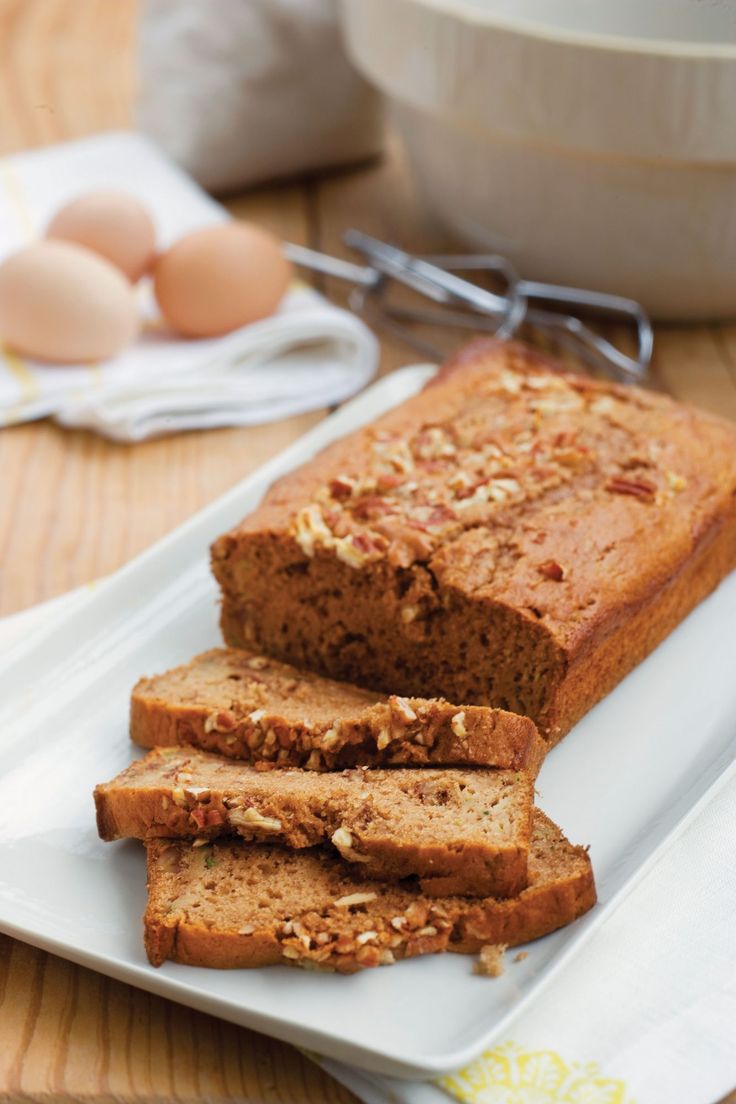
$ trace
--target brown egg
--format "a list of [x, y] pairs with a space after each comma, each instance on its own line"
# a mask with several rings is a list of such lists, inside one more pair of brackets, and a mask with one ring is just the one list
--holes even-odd
[[60, 209], [48, 225], [47, 238], [67, 240], [83, 246], [108, 260], [123, 272], [133, 283], [152, 268], [156, 253], [154, 224], [146, 208], [134, 197], [123, 192], [111, 191], [97, 191], [80, 196]]
[[24, 248], [0, 263], [0, 340], [24, 354], [38, 359], [68, 363], [104, 360], [116, 354], [135, 337], [139, 327], [136, 295], [128, 280], [109, 262], [79, 246], [62, 241], [43, 241]]
[[229, 222], [190, 233], [157, 259], [154, 271], [154, 290], [160, 309], [167, 323], [182, 335], [193, 337], [208, 337], [224, 334], [273, 313], [287, 289], [291, 276], [291, 266], [284, 257], [278, 239], [255, 225], [242, 222]]

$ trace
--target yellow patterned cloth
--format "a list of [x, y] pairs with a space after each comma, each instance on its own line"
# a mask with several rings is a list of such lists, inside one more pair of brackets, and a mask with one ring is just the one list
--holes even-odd
[[581, 1063], [565, 1059], [554, 1050], [526, 1050], [511, 1041], [486, 1052], [477, 1060], [463, 1070], [439, 1080], [438, 1085], [463, 1104], [637, 1104], [628, 1094], [624, 1081], [603, 1076], [595, 1063]]

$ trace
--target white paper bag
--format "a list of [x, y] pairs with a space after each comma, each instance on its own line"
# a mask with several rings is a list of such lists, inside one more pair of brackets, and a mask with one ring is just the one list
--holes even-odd
[[381, 100], [350, 65], [341, 43], [336, 0], [146, 0], [142, 8], [139, 41], [140, 87], [137, 124], [208, 190], [225, 190], [323, 167], [357, 161], [378, 152], [381, 142]]

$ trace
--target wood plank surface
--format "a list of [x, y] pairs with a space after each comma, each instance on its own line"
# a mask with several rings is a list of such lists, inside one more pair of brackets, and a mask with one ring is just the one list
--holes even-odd
[[[292, 1048], [121, 984], [5, 937], [0, 937], [0, 1101], [94, 1102], [235, 1100], [264, 1104], [345, 1104], [354, 1097]], [[108, 442], [87, 433], [62, 431], [47, 421], [0, 431], [0, 614], [10, 613], [112, 571], [262, 463], [320, 419], [322, 411], [262, 427], [186, 434], [129, 447]], [[0, 0], [0, 154], [129, 123], [135, 86], [134, 48], [137, 6], [135, 0]], [[282, 236], [342, 256], [351, 256], [342, 243], [343, 231], [351, 225], [418, 251], [438, 250], [448, 244], [426, 221], [394, 140], [384, 161], [363, 168], [254, 191], [227, 201], [234, 214], [260, 222]], [[676, 395], [736, 418], [736, 326], [704, 326], [695, 328], [658, 327], [654, 367], [656, 383]], [[383, 335], [382, 372], [420, 358], [397, 337]], [[316, 281], [336, 302], [347, 303], [349, 290], [334, 280]], [[458, 334], [433, 335], [443, 350], [458, 342]]]
[[[132, 988], [11, 939], [0, 936], [0, 1101], [88, 1102], [107, 1104], [131, 1101], [237, 1101], [268, 1104], [347, 1104], [355, 1098], [311, 1061], [287, 1045]], [[0, 614], [12, 612], [114, 570], [310, 428], [325, 412], [316, 412], [262, 427], [187, 434], [130, 447], [112, 443], [85, 432], [64, 432], [46, 421], [0, 431]], [[134, 84], [133, 50], [137, 4], [131, 0], [0, 0], [0, 154], [129, 124]], [[233, 213], [258, 221], [289, 240], [314, 244], [309, 215], [311, 185], [301, 182], [231, 200]]]

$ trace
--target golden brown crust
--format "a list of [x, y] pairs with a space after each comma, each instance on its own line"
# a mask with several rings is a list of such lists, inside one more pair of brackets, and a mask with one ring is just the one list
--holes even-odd
[[285, 964], [350, 973], [362, 968], [392, 963], [406, 957], [441, 951], [475, 953], [490, 942], [517, 945], [542, 936], [576, 919], [595, 904], [595, 888], [588, 853], [569, 844], [553, 823], [537, 811], [530, 863], [530, 885], [515, 898], [504, 900], [492, 898], [472, 902], [456, 896], [433, 901], [409, 883], [393, 886], [359, 880], [339, 862], [320, 850], [291, 854], [266, 845], [248, 849], [236, 843], [213, 844], [207, 855], [182, 843], [154, 841], [148, 843], [149, 899], [145, 917], [145, 948], [154, 966], [168, 959], [187, 964], [223, 968]]
[[658, 394], [573, 375], [520, 347], [493, 342], [473, 344], [443, 369], [432, 385], [367, 428], [334, 445], [273, 487], [261, 507], [213, 545], [213, 568], [223, 590], [222, 625], [227, 641], [255, 646], [314, 669], [408, 695], [418, 690], [459, 701], [494, 705], [531, 716], [553, 743], [647, 654], [736, 564], [736, 427]]
[[153, 678], [142, 678], [131, 693], [130, 736], [141, 747], [152, 748], [187, 744], [255, 764], [306, 767], [313, 770], [339, 770], [359, 766], [417, 766], [434, 765], [487, 766], [537, 773], [547, 749], [533, 722], [527, 717], [483, 707], [460, 707], [443, 700], [380, 695], [349, 684], [329, 680], [249, 650], [219, 648], [203, 653], [189, 664]]
[[235, 835], [249, 841], [275, 843], [298, 849], [330, 843], [361, 877], [394, 881], [415, 874], [427, 895], [513, 896], [526, 886], [528, 854], [532, 823], [533, 781], [525, 772], [489, 770], [358, 770], [325, 774], [295, 770], [260, 772], [248, 766], [185, 748], [158, 748], [136, 762], [111, 781], [97, 786], [94, 793], [100, 837], [107, 840], [123, 838], [189, 838], [203, 842], [225, 835]]

